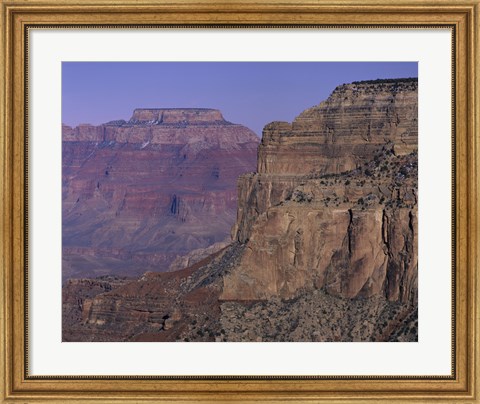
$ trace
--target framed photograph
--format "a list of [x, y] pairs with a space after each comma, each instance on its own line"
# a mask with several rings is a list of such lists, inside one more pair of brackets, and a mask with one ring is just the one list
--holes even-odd
[[2, 227], [1, 402], [384, 402], [394, 400], [405, 402], [479, 402], [478, 193], [478, 23], [480, 2], [422, 1], [386, 5], [369, 2], [253, 1], [220, 3], [184, 1], [141, 2], [1, 1], [2, 43], [1, 157]]

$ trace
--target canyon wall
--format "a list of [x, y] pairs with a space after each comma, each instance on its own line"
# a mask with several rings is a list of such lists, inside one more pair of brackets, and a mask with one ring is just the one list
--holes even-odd
[[99, 126], [81, 125], [74, 128], [63, 125], [62, 185], [63, 253], [64, 278], [93, 276], [111, 274], [135, 276], [149, 270], [166, 270], [173, 259], [189, 252], [228, 239], [231, 227], [235, 220], [237, 195], [236, 180], [240, 174], [254, 170], [256, 161], [258, 138], [249, 128], [226, 121], [218, 110], [206, 109], [136, 109], [129, 121], [114, 121]]
[[[168, 273], [148, 272], [134, 279], [111, 277], [67, 281], [63, 289], [63, 341], [418, 341], [418, 225], [417, 80], [400, 79], [354, 83], [338, 87], [327, 101], [302, 113], [293, 123], [273, 123], [266, 126], [258, 152], [257, 173], [242, 174], [238, 181], [238, 209], [230, 245], [218, 243], [206, 249], [196, 249], [174, 260]], [[132, 179], [126, 187], [119, 181], [117, 159], [99, 171], [102, 179], [86, 200], [97, 198], [115, 206], [130, 238], [141, 241], [152, 256], [163, 254], [165, 245], [193, 246], [205, 224], [216, 226], [223, 212], [209, 201], [199, 205], [189, 201], [185, 189], [197, 192], [204, 179], [217, 173], [209, 164], [212, 153], [201, 145], [185, 145], [182, 131], [209, 126], [225, 128], [216, 112], [199, 110], [200, 119], [190, 110], [135, 110], [131, 122], [116, 122], [121, 139], [131, 126], [139, 128], [139, 143], [112, 143], [112, 147]], [[130, 190], [161, 180], [164, 189], [171, 189], [166, 177], [183, 187], [163, 200], [144, 192], [133, 204], [128, 198]], [[254, 160], [256, 139], [246, 135], [246, 141], [230, 146], [228, 156], [248, 155]], [[105, 198], [110, 194], [101, 194], [111, 179], [117, 181], [125, 202], [119, 206]], [[122, 157], [133, 148], [145, 152], [145, 169], [129, 167], [129, 158]], [[78, 167], [87, 170], [89, 154], [98, 150], [97, 144], [71, 154], [71, 162], [87, 160]], [[163, 125], [174, 125], [180, 135], [162, 143]], [[108, 130], [88, 128], [89, 136], [99, 136], [99, 144], [110, 147], [105, 134]], [[113, 254], [106, 234], [94, 232], [106, 254]], [[171, 159], [167, 168], [160, 159], [148, 164], [150, 156], [165, 156]], [[148, 219], [139, 226], [136, 216], [148, 211]], [[184, 148], [205, 150], [199, 155], [187, 154]], [[126, 260], [121, 246], [115, 253], [119, 260]], [[149, 226], [157, 226], [153, 237], [148, 231]], [[195, 170], [187, 164], [195, 157]], [[74, 194], [67, 202], [77, 205]], [[195, 237], [190, 231], [200, 225]]]
[[300, 114], [293, 123], [275, 122], [265, 127], [258, 155], [258, 173], [244, 175], [238, 180], [239, 198], [236, 224], [232, 232], [235, 239], [247, 247], [239, 265], [225, 277], [222, 300], [264, 300], [276, 296], [290, 299], [303, 289], [323, 288], [331, 294], [346, 298], [382, 296], [394, 301], [413, 302], [417, 299], [417, 87], [417, 80], [408, 79], [355, 83], [339, 86], [325, 102]]

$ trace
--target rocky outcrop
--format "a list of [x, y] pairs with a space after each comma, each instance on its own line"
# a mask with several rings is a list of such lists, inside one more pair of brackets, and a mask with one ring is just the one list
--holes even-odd
[[86, 320], [94, 297], [101, 294], [111, 291], [131, 281], [131, 279], [107, 276], [94, 279], [74, 279], [67, 281], [62, 290], [62, 312], [63, 334], [68, 336], [69, 332], [69, 325], [78, 324]]
[[197, 249], [192, 251], [185, 255], [176, 257], [174, 261], [169, 265], [168, 271], [175, 271], [183, 269], [189, 267], [196, 264], [209, 256], [218, 252], [228, 246], [231, 242], [230, 240], [226, 241], [218, 242], [207, 247], [202, 249]]
[[331, 295], [323, 290], [302, 291], [293, 299], [281, 299], [277, 297], [262, 301], [247, 302], [233, 301], [224, 302], [221, 306], [221, 336], [220, 341], [244, 342], [276, 342], [280, 341], [295, 342], [304, 341], [331, 342], [418, 341], [418, 313], [409, 305], [390, 301], [380, 296], [364, 299], [346, 299]]
[[[259, 152], [257, 172], [263, 174], [299, 175], [317, 171], [326, 174], [337, 174], [354, 169], [368, 161], [386, 143], [392, 143], [396, 154], [407, 154], [417, 149], [417, 109], [418, 99], [416, 78], [403, 80], [383, 80], [351, 83], [337, 87], [326, 101], [301, 113], [291, 124], [284, 122], [273, 122], [265, 127]], [[297, 156], [301, 156], [301, 165]]]
[[239, 180], [239, 204], [233, 236], [248, 247], [238, 267], [226, 276], [221, 298], [225, 300], [264, 300], [274, 297], [291, 298], [304, 289], [324, 288], [331, 294], [347, 298], [381, 296], [393, 301], [412, 302], [416, 300], [417, 280], [417, 126], [417, 83], [414, 79], [381, 82], [361, 82], [338, 87], [327, 101], [302, 113], [292, 124], [274, 123], [266, 126], [259, 150], [258, 173], [243, 175]]
[[167, 109], [135, 109], [133, 114], [129, 122], [134, 124], [143, 123], [158, 125], [159, 124], [181, 124], [196, 125], [217, 123], [222, 125], [227, 123], [224, 119], [220, 111], [211, 109], [197, 108], [182, 109], [172, 108]]
[[[219, 298], [223, 276], [230, 265], [234, 265], [243, 250], [242, 246], [235, 244], [214, 254], [187, 268], [172, 272], [148, 272], [137, 279], [114, 285], [101, 279], [74, 281], [67, 282], [63, 289], [63, 341], [211, 341], [220, 336], [220, 303]], [[93, 288], [83, 287], [89, 281]]]
[[137, 276], [148, 270], [166, 270], [174, 258], [196, 249], [205, 248], [228, 237], [235, 217], [237, 195], [236, 180], [239, 175], [254, 169], [259, 138], [246, 127], [225, 121], [219, 110], [203, 109], [136, 109], [129, 121], [115, 121], [98, 126], [82, 125], [75, 128], [63, 126], [63, 198], [62, 202], [64, 278], [95, 276], [111, 274]]

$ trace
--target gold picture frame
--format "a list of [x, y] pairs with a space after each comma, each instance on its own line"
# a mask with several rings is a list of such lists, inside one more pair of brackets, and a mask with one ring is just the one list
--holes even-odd
[[[393, 400], [412, 403], [439, 400], [446, 402], [480, 402], [480, 328], [478, 207], [480, 98], [479, 59], [479, 32], [480, 0], [400, 0], [390, 4], [377, 0], [290, 0], [282, 1], [254, 0], [215, 2], [207, 0], [88, 0], [81, 2], [73, 0], [0, 0], [2, 28], [1, 92], [0, 115], [1, 131], [0, 154], [2, 158], [0, 177], [2, 200], [0, 222], [2, 241], [0, 289], [2, 306], [0, 313], [1, 400], [6, 403], [61, 402], [75, 403], [192, 402], [354, 402], [377, 403]], [[323, 377], [267, 376], [164, 377], [118, 376], [29, 376], [27, 369], [28, 357], [27, 332], [28, 278], [25, 269], [28, 262], [28, 246], [26, 242], [28, 201], [26, 187], [28, 176], [26, 161], [28, 142], [26, 53], [29, 27], [53, 26], [95, 28], [147, 26], [145, 25], [172, 26], [274, 26], [284, 28], [301, 25], [368, 28], [389, 27], [450, 27], [454, 30], [453, 63], [453, 86], [454, 180], [454, 254], [452, 260], [455, 270], [453, 288], [454, 295], [453, 366], [451, 377], [418, 376], [412, 377], [368, 376]]]

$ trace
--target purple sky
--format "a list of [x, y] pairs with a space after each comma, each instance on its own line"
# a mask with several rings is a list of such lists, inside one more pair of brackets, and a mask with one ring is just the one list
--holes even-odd
[[184, 107], [213, 108], [221, 110], [226, 120], [245, 125], [260, 135], [265, 124], [276, 120], [291, 121], [304, 110], [319, 103], [328, 97], [337, 85], [354, 81], [387, 78], [417, 77], [417, 62], [62, 62], [62, 119], [65, 124], [75, 126], [81, 123], [99, 124], [118, 119], [129, 120], [135, 108], [180, 108]]

